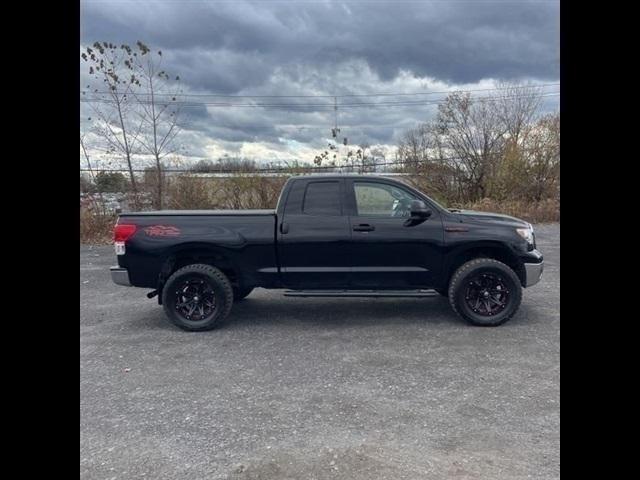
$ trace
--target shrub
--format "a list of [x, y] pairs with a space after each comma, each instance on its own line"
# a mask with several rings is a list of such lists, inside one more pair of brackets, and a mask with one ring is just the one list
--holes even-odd
[[108, 244], [112, 241], [113, 231], [113, 227], [116, 221], [117, 216], [113, 214], [104, 214], [88, 208], [80, 207], [80, 243], [95, 244]]

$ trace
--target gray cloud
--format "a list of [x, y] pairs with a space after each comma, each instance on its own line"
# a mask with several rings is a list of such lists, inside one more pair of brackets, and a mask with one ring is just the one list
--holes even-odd
[[[420, 92], [458, 87], [472, 88], [496, 79], [555, 83], [559, 77], [559, 6], [557, 1], [452, 1], [417, 2], [413, 1], [297, 2], [197, 2], [159, 1], [153, 2], [87, 1], [81, 3], [81, 40], [85, 45], [98, 40], [126, 43], [142, 40], [153, 48], [163, 50], [167, 71], [180, 75], [186, 92], [226, 94], [281, 95], [369, 93], [385, 91]], [[196, 151], [195, 143], [217, 142], [226, 145], [260, 142], [275, 144], [283, 137], [316, 147], [322, 146], [333, 121], [333, 111], [320, 108], [270, 109], [250, 108], [208, 108], [201, 107], [185, 109], [184, 118]], [[340, 111], [340, 121], [346, 134], [357, 143], [390, 144], [397, 140], [399, 132], [433, 116], [436, 107], [346, 108]], [[310, 103], [309, 99], [288, 99], [287, 103], [297, 102]], [[311, 99], [313, 103], [331, 102], [331, 99]], [[550, 109], [558, 104], [553, 101], [544, 103]]]

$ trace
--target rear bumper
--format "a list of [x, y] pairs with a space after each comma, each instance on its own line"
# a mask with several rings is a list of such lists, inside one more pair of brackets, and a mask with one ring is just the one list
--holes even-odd
[[126, 268], [116, 267], [110, 267], [112, 281], [116, 284], [124, 286], [131, 286], [129, 278], [128, 270]]
[[527, 287], [534, 285], [540, 281], [543, 272], [544, 266], [544, 261], [537, 263], [524, 263], [526, 277], [524, 286]]

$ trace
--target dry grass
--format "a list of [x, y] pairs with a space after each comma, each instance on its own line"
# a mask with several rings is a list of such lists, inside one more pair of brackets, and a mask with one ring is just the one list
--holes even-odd
[[506, 214], [525, 220], [531, 223], [535, 223], [560, 222], [560, 201], [553, 199], [549, 199], [536, 202], [518, 200], [504, 201], [497, 201], [486, 198], [478, 202], [464, 205], [455, 205], [458, 207], [473, 210]]
[[107, 214], [95, 214], [87, 208], [80, 208], [80, 244], [108, 244], [112, 242], [113, 236], [113, 227], [117, 218], [115, 215]]

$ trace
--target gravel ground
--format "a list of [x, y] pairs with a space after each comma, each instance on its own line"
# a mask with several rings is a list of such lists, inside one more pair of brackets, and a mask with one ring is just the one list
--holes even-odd
[[80, 324], [81, 478], [86, 479], [453, 479], [559, 479], [559, 224], [536, 226], [538, 246], [545, 256], [545, 271], [540, 284], [525, 290], [522, 307], [513, 320], [498, 328], [471, 328], [452, 313], [446, 299], [319, 299], [285, 298], [280, 291], [256, 290], [234, 309], [225, 327], [206, 333], [185, 333], [168, 323], [160, 306], [145, 297], [146, 290], [114, 286], [107, 267], [115, 263], [112, 247], [80, 246], [81, 320]]

